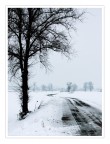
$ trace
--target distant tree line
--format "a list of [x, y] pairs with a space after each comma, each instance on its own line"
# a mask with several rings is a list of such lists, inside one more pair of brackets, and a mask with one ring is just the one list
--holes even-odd
[[72, 82], [68, 82], [67, 85], [67, 92], [71, 92], [76, 91], [78, 87], [77, 84], [72, 84]]
[[31, 85], [31, 90], [34, 91], [40, 91], [38, 90], [45, 91], [51, 91], [55, 90], [53, 87], [53, 85], [51, 83], [47, 85], [44, 84], [40, 86], [36, 86], [38, 85], [35, 83], [33, 83], [32, 87]]
[[95, 88], [93, 82], [91, 81], [87, 82], [84, 82], [83, 86], [80, 88], [76, 83], [68, 82], [66, 83], [65, 87], [60, 87], [62, 88], [56, 87], [51, 83], [46, 85], [44, 84], [40, 86], [39, 86], [35, 83], [33, 83], [32, 87], [31, 85], [31, 90], [34, 91], [55, 91], [68, 92], [83, 91], [92, 91], [96, 90], [101, 92], [103, 90]]
[[85, 91], [92, 91], [94, 88], [93, 84], [90, 80], [90, 82], [85, 82], [83, 86], [83, 87]]

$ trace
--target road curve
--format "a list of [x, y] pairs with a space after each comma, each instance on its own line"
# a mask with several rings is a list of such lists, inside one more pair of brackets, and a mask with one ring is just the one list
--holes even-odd
[[75, 98], [64, 98], [64, 99], [67, 103], [67, 104], [69, 107], [71, 111], [72, 116], [65, 113], [62, 118], [62, 123], [63, 121], [64, 126], [71, 125], [69, 126], [73, 125], [77, 125], [79, 128], [78, 132], [79, 134], [77, 135], [84, 136], [101, 136], [102, 134], [102, 115], [101, 111], [80, 100]]
[[42, 116], [40, 111], [40, 117], [44, 118], [43, 119], [43, 120], [48, 119], [51, 124], [52, 128], [53, 126], [59, 129], [58, 130], [63, 128], [64, 129], [63, 133], [65, 134], [63, 135], [81, 136], [102, 136], [102, 112], [98, 109], [76, 98], [63, 97], [59, 97], [61, 98], [52, 95], [51, 98], [49, 94], [49, 98], [50, 97], [46, 102], [44, 101], [39, 107], [39, 109], [43, 109]]

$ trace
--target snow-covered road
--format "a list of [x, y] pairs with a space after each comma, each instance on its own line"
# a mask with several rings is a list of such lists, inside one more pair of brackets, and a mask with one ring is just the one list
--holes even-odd
[[[41, 105], [41, 109], [42, 108], [44, 107], [46, 113], [47, 112], [48, 113], [48, 117], [51, 119], [47, 119], [52, 122], [52, 126], [54, 122], [54, 126], [58, 127], [60, 126], [64, 127], [68, 127], [73, 128], [73, 127], [78, 128], [75, 130], [74, 128], [73, 132], [71, 129], [71, 135], [91, 136], [101, 136], [102, 132], [102, 116], [101, 111], [97, 109], [82, 101], [75, 98], [63, 98], [57, 99], [53, 97], [52, 97], [50, 101], [48, 101], [48, 107], [45, 108], [45, 104]], [[52, 111], [53, 112], [50, 112], [50, 115], [48, 110]], [[47, 108], [47, 111], [46, 110]]]
[[[101, 136], [102, 134], [102, 114], [101, 109], [99, 109], [90, 104], [92, 102], [88, 103], [81, 99], [83, 98], [77, 98], [71, 95], [72, 94], [66, 94], [68, 95], [64, 97], [57, 95], [59, 94], [49, 95], [41, 96], [39, 100], [38, 101], [37, 97], [33, 97], [33, 99], [30, 104], [30, 108], [32, 111], [26, 118], [26, 119], [20, 121], [18, 120], [14, 120], [16, 115], [12, 115], [15, 113], [12, 113], [12, 109], [10, 109], [11, 114], [9, 118], [9, 121], [8, 132], [10, 136]], [[37, 105], [35, 102], [37, 99]]]
[[[70, 108], [72, 115], [74, 118], [76, 122], [79, 127], [79, 135], [90, 136], [100, 136], [102, 133], [102, 116], [101, 111], [93, 107], [82, 101], [75, 98], [71, 99], [67, 99], [68, 104]], [[67, 118], [66, 123], [69, 123], [69, 118]]]

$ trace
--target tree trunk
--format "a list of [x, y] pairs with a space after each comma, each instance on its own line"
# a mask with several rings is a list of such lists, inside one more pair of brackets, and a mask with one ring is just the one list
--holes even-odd
[[28, 112], [28, 102], [29, 98], [28, 91], [29, 87], [28, 89], [28, 65], [26, 61], [24, 64], [24, 70], [22, 74], [22, 112], [25, 116]]

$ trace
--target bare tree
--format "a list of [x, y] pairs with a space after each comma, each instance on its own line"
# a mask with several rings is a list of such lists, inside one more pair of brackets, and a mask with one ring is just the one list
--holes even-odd
[[53, 91], [53, 86], [51, 82], [48, 86], [48, 90], [51, 91]]
[[87, 91], [87, 90], [92, 91], [94, 89], [93, 84], [92, 82], [85, 82], [83, 88], [84, 86], [84, 90]]
[[78, 87], [77, 84], [72, 84], [72, 91], [76, 91]]
[[88, 86], [90, 91], [92, 91], [94, 89], [93, 84], [91, 81], [89, 83], [88, 81]]
[[88, 83], [86, 81], [83, 86], [84, 90], [87, 91], [88, 87]]
[[21, 95], [20, 97], [21, 101], [21, 107], [22, 109], [20, 114], [22, 119], [29, 112], [28, 108], [29, 96], [29, 88], [28, 84], [29, 78], [29, 67], [38, 62], [42, 63], [47, 69], [48, 65], [48, 51], [51, 51], [60, 52], [68, 57], [70, 53], [70, 45], [68, 41], [67, 32], [64, 31], [66, 30], [75, 29], [75, 25], [76, 21], [82, 21], [82, 17], [84, 13], [80, 10], [71, 8], [9, 8], [8, 11], [8, 48], [9, 70], [13, 77], [15, 77], [19, 76], [20, 81]]
[[68, 82], [67, 85], [67, 92], [70, 92], [72, 87], [72, 82]]

